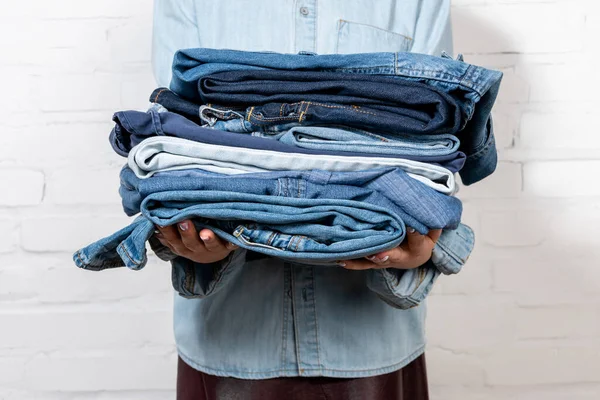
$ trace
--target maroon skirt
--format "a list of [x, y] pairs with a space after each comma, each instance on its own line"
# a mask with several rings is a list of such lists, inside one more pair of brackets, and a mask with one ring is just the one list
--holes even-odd
[[247, 380], [225, 377], [212, 376], [196, 370], [189, 366], [180, 358], [178, 362], [177, 395], [177, 400], [323, 400], [429, 400], [425, 360], [424, 354], [422, 355], [400, 370], [388, 374], [364, 378], [353, 378], [349, 379], [317, 377], [306, 378], [302, 377], [280, 378], [261, 380]]

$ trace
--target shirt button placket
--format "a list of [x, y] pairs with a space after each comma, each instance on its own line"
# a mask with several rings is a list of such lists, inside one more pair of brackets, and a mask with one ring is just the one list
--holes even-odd
[[317, 17], [316, 6], [317, 0], [298, 0], [296, 4], [297, 10], [295, 21], [295, 52], [312, 52], [316, 53], [316, 31]]

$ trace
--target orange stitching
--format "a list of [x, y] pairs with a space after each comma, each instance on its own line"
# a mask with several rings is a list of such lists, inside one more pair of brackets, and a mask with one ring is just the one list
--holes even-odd
[[157, 102], [158, 98], [162, 92], [167, 91], [165, 90], [169, 90], [166, 88], [164, 88], [160, 90], [156, 95], [153, 101], [155, 103]]

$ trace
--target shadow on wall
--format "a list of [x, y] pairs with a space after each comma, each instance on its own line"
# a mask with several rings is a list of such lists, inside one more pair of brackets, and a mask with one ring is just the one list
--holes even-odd
[[[545, 83], [533, 75], [542, 53], [532, 56], [519, 50], [525, 46], [517, 42], [514, 33], [503, 31], [502, 18], [496, 21], [488, 6], [455, 6], [452, 10], [455, 54], [462, 53], [467, 62], [503, 71], [504, 77], [493, 115], [500, 162], [494, 175], [471, 187], [462, 187], [459, 196], [464, 202], [464, 221], [476, 230], [476, 249], [463, 271], [455, 277], [444, 277], [436, 283], [436, 292], [443, 295], [430, 297], [428, 329], [431, 378], [434, 398], [463, 398], [465, 392], [481, 391], [483, 398], [490, 398], [492, 391], [502, 398], [520, 385], [537, 385], [596, 381], [590, 373], [568, 367], [576, 359], [585, 365], [590, 350], [585, 348], [585, 340], [596, 339], [599, 332], [598, 307], [600, 279], [598, 236], [600, 221], [600, 203], [595, 199], [548, 190], [554, 181], [545, 173], [546, 163], [537, 161], [549, 157], [545, 149], [549, 146], [524, 145], [520, 137], [521, 118], [524, 113], [535, 113], [542, 118], [560, 106], [542, 98], [530, 100], [530, 88]], [[524, 187], [523, 170], [532, 166], [543, 169], [537, 176], [544, 179], [543, 184], [534, 185], [530, 182]], [[543, 132], [536, 132], [535, 137], [545, 141]], [[450, 394], [452, 387], [456, 389], [455, 397]]]
[[[500, 162], [494, 175], [470, 188], [463, 188], [459, 196], [464, 200], [468, 218], [470, 207], [476, 210], [475, 226], [479, 243], [487, 247], [483, 250], [487, 258], [495, 258], [493, 275], [502, 276], [515, 267], [523, 277], [539, 280], [540, 267], [547, 273], [547, 279], [537, 283], [543, 291], [545, 285], [563, 289], [557, 296], [567, 303], [595, 291], [592, 286], [600, 281], [599, 269], [591, 269], [589, 263], [600, 256], [596, 236], [587, 226], [600, 226], [600, 205], [569, 194], [558, 195], [548, 191], [548, 175], [555, 173], [556, 163], [550, 168], [537, 161], [545, 152], [543, 144], [524, 144], [520, 137], [521, 118], [524, 113], [539, 115], [551, 115], [554, 105], [542, 100], [530, 101], [530, 88], [540, 82], [530, 82], [536, 65], [519, 50], [523, 47], [509, 32], [504, 32], [500, 21], [494, 24], [487, 7], [454, 7], [452, 11], [455, 53], [464, 53], [465, 61], [502, 71], [504, 76], [493, 114], [496, 140]], [[525, 188], [523, 173], [525, 168], [549, 171], [532, 175], [543, 177], [543, 183], [528, 182]], [[535, 137], [544, 140], [544, 134], [537, 133]], [[503, 286], [498, 282], [493, 282], [496, 287]]]

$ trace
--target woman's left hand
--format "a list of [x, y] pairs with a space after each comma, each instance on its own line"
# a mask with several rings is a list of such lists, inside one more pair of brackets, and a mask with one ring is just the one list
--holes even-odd
[[427, 235], [421, 235], [413, 229], [409, 229], [405, 241], [399, 246], [393, 249], [376, 254], [372, 256], [361, 259], [340, 261], [338, 264], [347, 269], [354, 270], [377, 269], [386, 268], [409, 269], [416, 268], [424, 264], [430, 259], [434, 247], [441, 234], [442, 230], [440, 229], [429, 231]]

